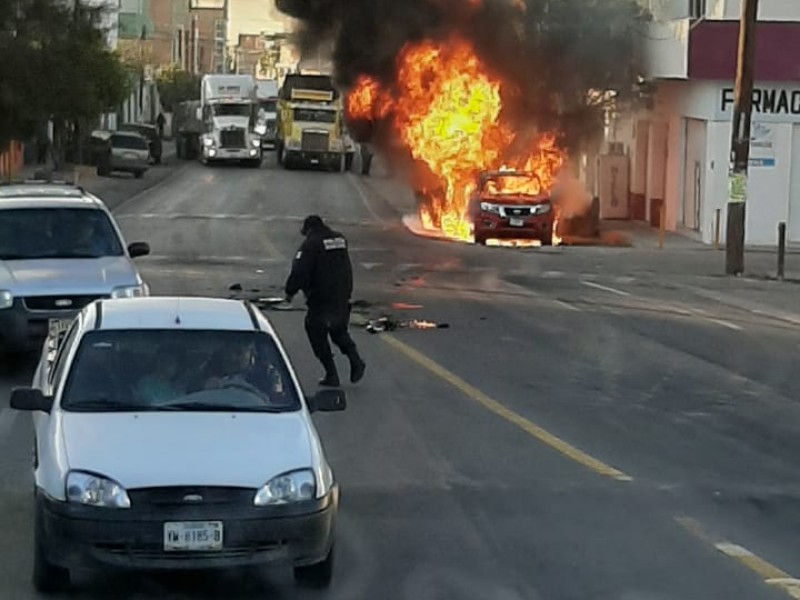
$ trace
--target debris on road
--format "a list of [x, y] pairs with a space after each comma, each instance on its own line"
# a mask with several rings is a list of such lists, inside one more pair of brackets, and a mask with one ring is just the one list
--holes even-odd
[[390, 306], [395, 310], [414, 310], [423, 308], [423, 305], [413, 304], [409, 304], [401, 302], [396, 302]]
[[375, 334], [394, 331], [403, 328], [423, 330], [436, 329], [446, 329], [451, 326], [447, 323], [436, 323], [431, 321], [419, 320], [415, 319], [411, 320], [397, 320], [389, 316], [385, 316], [377, 319], [368, 320], [366, 328], [369, 333]]

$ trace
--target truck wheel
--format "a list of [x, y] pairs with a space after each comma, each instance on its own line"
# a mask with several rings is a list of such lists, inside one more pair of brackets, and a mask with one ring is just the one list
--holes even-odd
[[35, 516], [34, 531], [33, 584], [36, 590], [42, 593], [49, 593], [65, 591], [70, 587], [70, 570], [53, 564], [47, 558], [44, 546], [46, 542], [43, 533], [41, 510], [37, 505]]
[[142, 178], [144, 174], [144, 171], [140, 170], [138, 170], [134, 172], [134, 177], [138, 179]]
[[312, 565], [294, 568], [294, 577], [296, 582], [300, 585], [320, 589], [329, 587], [332, 580], [334, 561], [334, 548], [332, 546], [327, 556], [322, 562]]
[[345, 170], [348, 171], [352, 171], [353, 164], [354, 160], [354, 153], [348, 153], [347, 155], [346, 153], [345, 164]]

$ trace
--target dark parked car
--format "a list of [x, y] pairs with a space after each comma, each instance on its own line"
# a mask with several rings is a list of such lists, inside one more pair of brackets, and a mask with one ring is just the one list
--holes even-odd
[[150, 149], [150, 155], [154, 164], [161, 164], [163, 151], [161, 139], [158, 132], [158, 128], [154, 125], [144, 124], [126, 123], [119, 127], [119, 131], [126, 131], [138, 133], [148, 140]]

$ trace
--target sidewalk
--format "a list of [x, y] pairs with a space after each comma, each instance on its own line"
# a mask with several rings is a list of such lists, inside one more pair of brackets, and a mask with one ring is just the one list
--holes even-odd
[[[137, 179], [127, 174], [113, 174], [107, 177], [97, 176], [95, 167], [83, 165], [79, 166], [68, 165], [56, 172], [52, 172], [52, 180], [57, 181], [62, 180], [72, 183], [77, 169], [78, 179], [75, 183], [83, 187], [89, 192], [96, 195], [112, 210], [128, 199], [139, 194], [156, 185], [190, 162], [178, 160], [175, 156], [175, 147], [173, 142], [164, 141], [164, 153], [161, 165], [152, 165], [142, 179]], [[49, 165], [27, 165], [13, 177], [16, 180], [33, 179], [39, 170], [50, 171], [53, 167]]]

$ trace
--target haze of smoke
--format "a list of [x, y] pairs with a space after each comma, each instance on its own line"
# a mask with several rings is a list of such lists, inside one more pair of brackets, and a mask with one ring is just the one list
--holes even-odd
[[640, 23], [644, 14], [635, 0], [448, 0], [276, 0], [278, 8], [301, 21], [298, 37], [302, 48], [311, 50], [321, 43], [332, 43], [336, 77], [339, 85], [346, 89], [362, 74], [372, 75], [388, 85], [392, 82], [397, 54], [405, 44], [427, 38], [443, 38], [455, 33], [470, 41], [489, 69], [503, 80], [504, 119], [521, 125], [535, 123], [539, 130], [558, 130], [567, 138], [579, 138], [598, 125], [602, 111], [586, 104], [589, 89], [617, 89], [624, 95], [632, 90], [638, 74], [637, 65]]
[[[489, 70], [502, 81], [503, 121], [514, 125], [517, 132], [515, 146], [535, 147], [536, 137], [543, 131], [559, 131], [561, 146], [570, 150], [602, 129], [603, 106], [588, 102], [589, 90], [616, 90], [621, 101], [633, 93], [639, 73], [638, 62], [642, 23], [647, 17], [636, 0], [276, 0], [278, 8], [302, 22], [298, 37], [302, 49], [311, 51], [321, 44], [332, 44], [336, 81], [344, 90], [352, 86], [360, 75], [368, 75], [381, 81], [388, 90], [393, 84], [397, 56], [404, 45], [425, 39], [443, 39], [455, 34], [470, 41]], [[421, 161], [411, 159], [407, 149], [401, 148], [389, 123], [353, 123], [350, 130], [358, 140], [376, 142], [390, 163], [406, 172], [416, 190], [432, 191], [442, 183]], [[567, 174], [559, 182], [555, 199], [565, 219], [587, 212], [592, 200], [582, 185]]]

